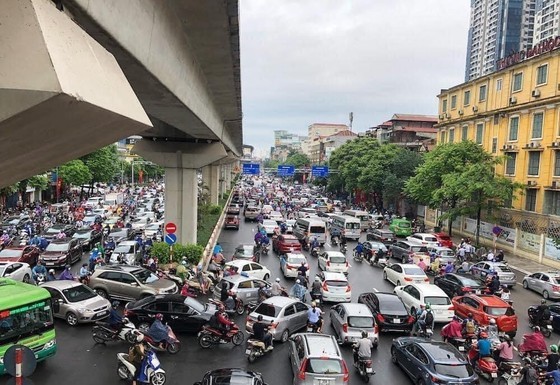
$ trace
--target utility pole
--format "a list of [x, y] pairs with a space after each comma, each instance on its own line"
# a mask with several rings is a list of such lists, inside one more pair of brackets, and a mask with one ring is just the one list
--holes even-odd
[[353, 112], [350, 112], [349, 115], [349, 128], [352, 133], [353, 125]]

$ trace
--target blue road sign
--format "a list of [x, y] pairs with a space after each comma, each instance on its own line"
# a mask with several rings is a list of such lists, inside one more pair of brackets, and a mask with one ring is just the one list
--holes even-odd
[[260, 174], [260, 164], [256, 163], [244, 163], [243, 166], [243, 174], [256, 175]]
[[311, 172], [313, 177], [327, 177], [329, 173], [329, 170], [328, 166], [312, 166]]
[[289, 165], [278, 165], [277, 172], [277, 176], [293, 176], [295, 172], [295, 166]]
[[166, 234], [164, 239], [167, 244], [172, 245], [176, 243], [177, 242], [177, 238], [176, 234]]

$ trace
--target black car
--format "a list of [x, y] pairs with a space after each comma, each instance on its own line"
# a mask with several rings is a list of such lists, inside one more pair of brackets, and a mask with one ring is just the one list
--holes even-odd
[[108, 236], [108, 238], [112, 238], [115, 243], [116, 244], [117, 244], [123, 241], [132, 240], [134, 239], [134, 232], [127, 228], [122, 228], [118, 229], [112, 230], [111, 231]]
[[61, 231], [65, 233], [66, 237], [70, 237], [75, 233], [76, 229], [74, 225], [66, 224], [56, 224], [51, 227], [47, 229], [43, 236], [47, 239], [50, 240], [55, 238]]
[[239, 368], [223, 368], [207, 372], [201, 381], [197, 381], [192, 385], [224, 385], [228, 384], [243, 385], [266, 385], [260, 373], [246, 370]]
[[371, 292], [369, 293], [363, 293], [359, 295], [358, 302], [366, 305], [370, 310], [376, 319], [380, 331], [394, 331], [411, 332], [414, 322], [414, 318], [410, 316], [404, 305], [400, 299], [396, 294], [383, 292]]
[[482, 290], [486, 288], [484, 280], [467, 273], [463, 274], [457, 273], [449, 273], [434, 277], [434, 284], [438, 286], [451, 298], [469, 293], [471, 292], [476, 294], [480, 294]]
[[196, 299], [175, 294], [150, 296], [127, 304], [125, 310], [125, 315], [143, 332], [147, 332], [157, 313], [161, 313], [164, 317], [163, 322], [168, 324], [172, 328], [174, 332], [197, 332], [209, 321], [211, 316], [215, 313], [216, 307], [211, 304], [202, 304]]
[[78, 239], [84, 251], [92, 250], [93, 246], [97, 243], [101, 241], [102, 233], [100, 230], [87, 229], [82, 229], [78, 230], [73, 234], [72, 238]]
[[457, 350], [454, 346], [448, 343], [437, 341], [432, 341], [419, 337], [401, 337], [393, 340], [391, 348], [391, 360], [393, 364], [401, 366], [403, 370], [412, 380], [415, 384], [430, 385], [452, 383], [458, 383], [460, 378], [460, 383], [472, 385], [479, 383], [479, 379], [472, 367], [464, 355]]

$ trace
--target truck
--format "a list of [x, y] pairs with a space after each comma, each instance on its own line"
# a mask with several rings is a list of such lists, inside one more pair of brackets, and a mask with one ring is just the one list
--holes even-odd
[[114, 208], [124, 202], [124, 194], [122, 193], [109, 193], [105, 195], [105, 196], [103, 204], [105, 209], [112, 207]]

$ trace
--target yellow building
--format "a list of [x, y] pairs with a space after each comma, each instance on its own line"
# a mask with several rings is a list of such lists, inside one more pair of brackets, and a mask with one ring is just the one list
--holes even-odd
[[438, 143], [455, 142], [463, 140], [472, 140], [481, 145], [491, 154], [507, 156], [507, 161], [495, 171], [525, 185], [525, 191], [512, 204], [512, 208], [544, 214], [560, 215], [560, 49], [560, 37], [540, 44], [533, 49], [519, 52], [505, 59], [498, 61], [497, 66], [501, 70], [469, 82], [441, 91], [439, 100]]

